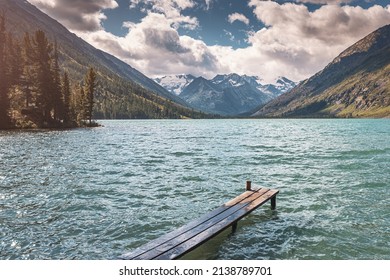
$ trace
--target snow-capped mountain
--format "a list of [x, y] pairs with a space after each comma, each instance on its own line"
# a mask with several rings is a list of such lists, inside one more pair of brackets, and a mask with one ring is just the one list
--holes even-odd
[[259, 90], [272, 96], [275, 98], [282, 94], [287, 92], [293, 89], [293, 88], [298, 84], [284, 77], [278, 77], [275, 81], [274, 83], [273, 83], [262, 85], [260, 81], [258, 84], [259, 84], [258, 88]]
[[210, 113], [225, 115], [238, 115], [250, 111], [260, 105], [267, 103], [295, 86], [295, 83], [284, 77], [279, 77], [274, 84], [267, 84], [263, 85], [260, 78], [256, 76], [240, 75], [233, 73], [232, 74], [218, 75], [212, 79], [208, 80], [202, 77], [196, 78], [191, 75], [166, 76], [155, 80], [158, 83], [184, 100], [194, 108]]
[[180, 95], [184, 88], [188, 86], [196, 77], [192, 75], [187, 75], [181, 74], [183, 75], [164, 76], [159, 78], [155, 78], [154, 81], [156, 82], [172, 93], [177, 94], [175, 95]]
[[283, 93], [287, 92], [294, 88], [294, 87], [298, 84], [284, 77], [279, 77], [275, 83], [272, 84], [278, 89], [276, 90], [278, 90]]

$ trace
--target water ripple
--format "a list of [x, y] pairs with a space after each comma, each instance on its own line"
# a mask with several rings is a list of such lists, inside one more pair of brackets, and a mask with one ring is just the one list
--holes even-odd
[[253, 212], [239, 223], [238, 231], [234, 235], [228, 230], [191, 253], [185, 258], [216, 259], [390, 259], [390, 237], [388, 233], [390, 226], [389, 190], [390, 180], [390, 120], [203, 120], [167, 121], [104, 121], [104, 127], [64, 131], [0, 132], [0, 259], [111, 259], [187, 222], [216, 207], [242, 192], [248, 178], [259, 185], [280, 189], [276, 211], [271, 211], [268, 205]]

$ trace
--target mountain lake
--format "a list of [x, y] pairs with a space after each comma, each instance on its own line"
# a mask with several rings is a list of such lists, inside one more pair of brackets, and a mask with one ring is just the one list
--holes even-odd
[[245, 180], [251, 180], [253, 184], [279, 190], [276, 210], [272, 211], [267, 203], [239, 222], [237, 231], [233, 234], [228, 229], [183, 258], [192, 259], [390, 259], [390, 119], [224, 119], [220, 120], [159, 120], [99, 121], [103, 126], [98, 128], [55, 131], [0, 131], [0, 259], [113, 259], [198, 217], [242, 193], [245, 189]]

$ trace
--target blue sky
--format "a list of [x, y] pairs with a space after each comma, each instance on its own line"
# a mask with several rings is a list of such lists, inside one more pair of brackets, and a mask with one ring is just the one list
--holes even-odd
[[[209, 3], [208, 7], [205, 1], [195, 1], [198, 3], [194, 8], [183, 10], [183, 15], [188, 16], [193, 16], [197, 18], [199, 22], [199, 27], [194, 30], [183, 28], [178, 29], [179, 34], [186, 35], [202, 40], [209, 45], [221, 45], [232, 46], [236, 48], [247, 46], [246, 39], [248, 31], [259, 29], [262, 25], [256, 20], [252, 10], [248, 5], [248, 1], [226, 0], [214, 0]], [[118, 0], [118, 9], [105, 11], [107, 19], [103, 21], [103, 25], [106, 30], [118, 36], [125, 36], [127, 32], [126, 28], [123, 28], [123, 22], [130, 21], [138, 23], [146, 16], [146, 13], [141, 11], [145, 6], [141, 4], [129, 9], [128, 0]], [[228, 20], [230, 15], [236, 13], [240, 13], [246, 16], [251, 23], [247, 24], [237, 20], [232, 25]]]
[[256, 75], [261, 77], [266, 81], [271, 81], [281, 75], [297, 81], [307, 78], [323, 68], [343, 50], [377, 28], [390, 23], [390, 0], [276, 0], [272, 1], [254, 0], [86, 0], [28, 0], [33, 4], [63, 24], [69, 29], [93, 45], [118, 57], [147, 75], [152, 77], [177, 74], [192, 74], [198, 76], [212, 77], [218, 74], [235, 72], [241, 74]]

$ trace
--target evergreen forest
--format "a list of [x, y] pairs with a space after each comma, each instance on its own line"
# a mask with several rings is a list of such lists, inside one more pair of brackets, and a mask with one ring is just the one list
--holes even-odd
[[66, 128], [84, 126], [91, 126], [95, 124], [92, 120], [95, 88], [97, 83], [95, 70], [91, 67], [86, 74], [84, 81], [72, 87], [69, 79], [69, 75], [66, 71], [61, 73], [59, 63], [57, 42], [51, 43], [43, 31], [38, 30], [33, 34], [26, 33], [22, 40], [18, 40], [5, 30], [5, 17], [1, 15], [0, 20], [0, 128]]

